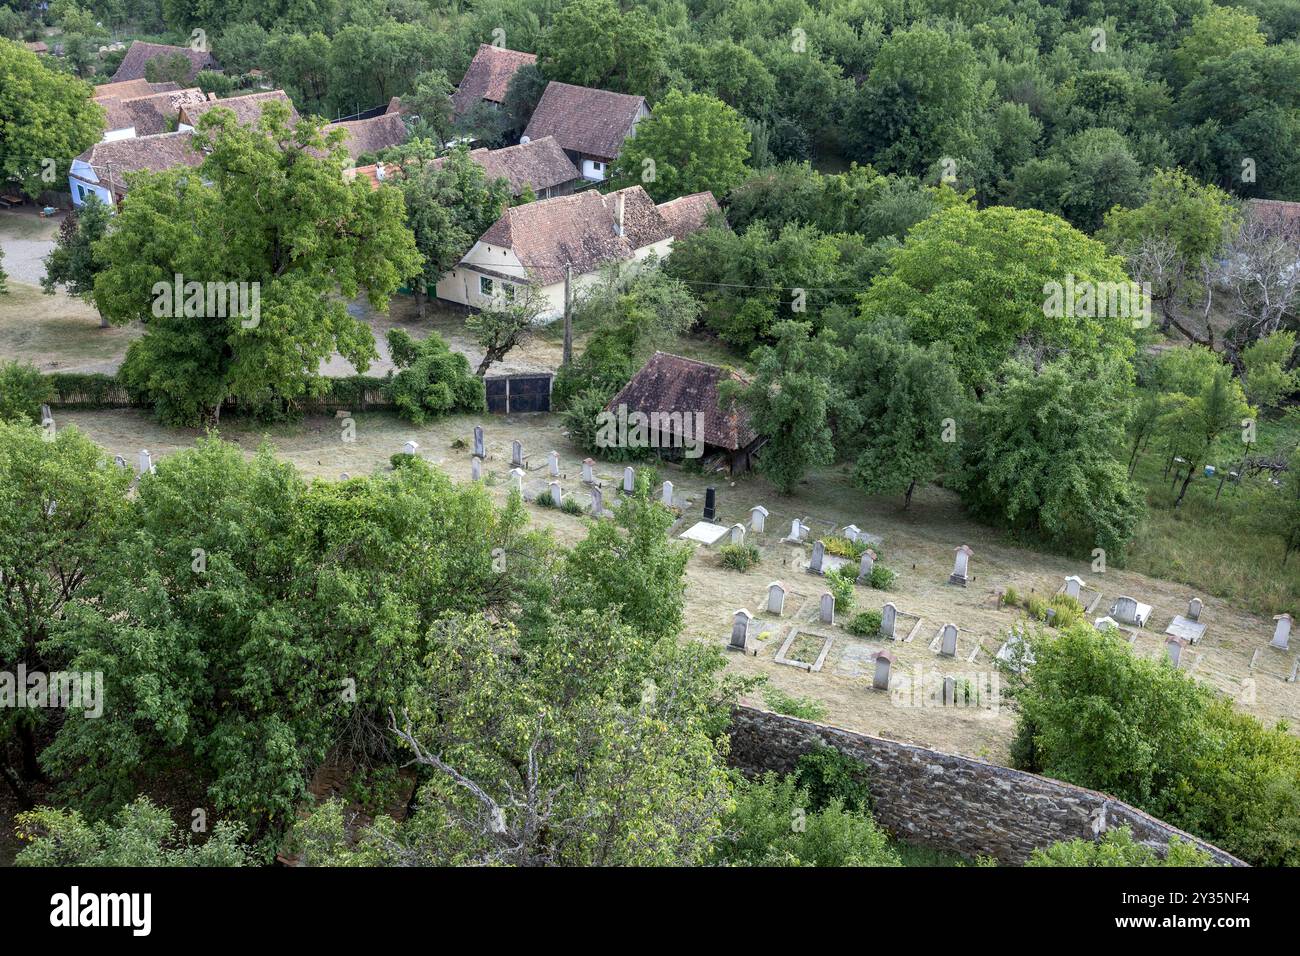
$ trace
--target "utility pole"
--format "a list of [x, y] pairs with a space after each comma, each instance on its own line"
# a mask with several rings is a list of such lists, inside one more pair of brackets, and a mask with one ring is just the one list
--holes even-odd
[[563, 365], [568, 366], [572, 359], [572, 313], [571, 290], [571, 277], [572, 269], [571, 264], [566, 263], [565, 270], [564, 293], [564, 316]]

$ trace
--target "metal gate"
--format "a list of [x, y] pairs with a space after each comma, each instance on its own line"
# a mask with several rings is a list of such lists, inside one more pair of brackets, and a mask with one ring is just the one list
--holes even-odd
[[485, 381], [488, 412], [499, 414], [534, 412], [549, 412], [551, 408], [550, 399], [554, 374], [547, 372], [495, 377], [488, 377]]

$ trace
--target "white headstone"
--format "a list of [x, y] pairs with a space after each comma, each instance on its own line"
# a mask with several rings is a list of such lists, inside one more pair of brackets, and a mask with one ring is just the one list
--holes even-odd
[[471, 477], [473, 481], [477, 481], [481, 480], [482, 474], [482, 458], [474, 455], [471, 460]]
[[419, 447], [418, 443], [412, 440], [409, 440], [403, 444], [403, 453], [407, 455], [416, 455]]
[[956, 656], [958, 629], [953, 623], [948, 623], [943, 626], [941, 633], [941, 639], [940, 654], [944, 656]]
[[897, 611], [896, 606], [891, 603], [886, 603], [883, 607], [882, 612], [881, 635], [890, 639], [895, 639], [895, 630]]
[[777, 581], [769, 584], [767, 602], [767, 612], [779, 615], [783, 613], [784, 602], [786, 591], [784, 586], [781, 582]]
[[593, 484], [591, 490], [592, 496], [591, 513], [599, 518], [603, 513], [603, 507], [602, 494], [600, 488]]
[[673, 501], [674, 486], [672, 481], [666, 480], [663, 484], [661, 494], [661, 501], [664, 506], [668, 507], [672, 507]]
[[1138, 602], [1134, 598], [1127, 596], [1119, 596], [1111, 607], [1111, 614], [1115, 619], [1124, 624], [1131, 625], [1137, 624]]
[[749, 611], [742, 608], [734, 612], [733, 619], [733, 625], [730, 642], [732, 648], [743, 650], [746, 646], [749, 623], [752, 617]]
[[1085, 582], [1077, 576], [1072, 576], [1065, 578], [1065, 594], [1070, 598], [1079, 599], [1082, 588]]
[[125, 469], [128, 467], [126, 460], [123, 456], [118, 455], [114, 457], [114, 462], [117, 467], [121, 469]]
[[1199, 617], [1203, 607], [1202, 599], [1194, 598], [1189, 601], [1187, 612], [1188, 619], [1192, 621], [1199, 621]]
[[1274, 618], [1276, 624], [1274, 634], [1269, 646], [1272, 646], [1284, 650], [1288, 649], [1290, 631], [1293, 620], [1289, 613], [1284, 613]]
[[590, 484], [594, 483], [594, 476], [593, 472], [594, 460], [589, 457], [582, 462], [582, 478], [583, 482]]
[[138, 455], [138, 469], [141, 475], [152, 472], [152, 465], [151, 456], [148, 450], [141, 450]]
[[974, 551], [968, 546], [964, 544], [955, 550], [955, 560], [954, 569], [950, 577], [950, 583], [966, 586], [969, 576], [969, 559]]
[[876, 663], [873, 678], [873, 688], [879, 690], [889, 690], [890, 673], [894, 659], [888, 651], [880, 651], [876, 657]]
[[821, 623], [828, 624], [833, 624], [835, 615], [835, 602], [834, 595], [830, 592], [824, 592], [820, 598], [819, 613], [819, 619]]
[[512, 440], [512, 456], [511, 463], [514, 468], [522, 468], [524, 463], [523, 460], [523, 447], [521, 442], [517, 440]]
[[624, 468], [623, 479], [623, 493], [630, 494], [635, 491], [636, 483], [636, 478], [635, 471], [630, 465]]
[[480, 458], [485, 458], [485, 446], [484, 431], [482, 427], [475, 425], [473, 435], [473, 454]]
[[825, 546], [823, 541], [819, 540], [814, 543], [812, 555], [809, 566], [809, 570], [815, 573], [821, 574], [823, 570], [825, 551]]
[[869, 582], [874, 566], [876, 555], [873, 550], [868, 549], [861, 555], [859, 573], [857, 579], [858, 583], [864, 584]]
[[765, 529], [765, 520], [769, 513], [762, 505], [751, 508], [751, 530], [755, 533], [764, 533]]
[[560, 473], [559, 456], [557, 451], [553, 450], [548, 454], [548, 463], [549, 473], [551, 477], [559, 477]]
[[852, 541], [856, 541], [862, 530], [853, 524], [850, 524], [843, 529], [843, 536]]
[[792, 520], [789, 538], [795, 541], [801, 541], [806, 530], [799, 519], [797, 518]]
[[562, 490], [559, 481], [551, 481], [549, 484], [549, 492], [551, 497], [552, 503], [555, 507], [559, 507], [562, 502]]
[[512, 485], [515, 490], [522, 493], [525, 473], [521, 468], [513, 468], [510, 473]]
[[740, 523], [735, 523], [730, 530], [730, 543], [733, 545], [740, 545], [744, 543], [745, 533], [745, 529], [744, 525]]
[[1188, 642], [1183, 638], [1175, 636], [1170, 636], [1166, 641], [1166, 647], [1169, 661], [1175, 667], [1179, 666], [1182, 649]]

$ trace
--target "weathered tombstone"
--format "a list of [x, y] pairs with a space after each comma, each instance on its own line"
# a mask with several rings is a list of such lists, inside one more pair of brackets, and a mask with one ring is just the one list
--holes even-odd
[[593, 484], [591, 489], [592, 497], [591, 510], [592, 514], [598, 517], [603, 514], [603, 507], [602, 494], [600, 488]]
[[594, 477], [593, 468], [595, 463], [593, 459], [587, 457], [582, 464], [582, 478], [583, 482], [590, 484], [594, 483]]
[[1064, 584], [1066, 596], [1078, 600], [1080, 596], [1081, 590], [1085, 583], [1080, 577], [1073, 575], [1066, 578]]
[[843, 533], [844, 537], [851, 541], [856, 541], [862, 530], [853, 524], [850, 524], [843, 529]]
[[40, 409], [41, 419], [41, 429], [48, 431], [53, 431], [55, 427], [54, 419], [50, 408], [47, 404], [43, 404]]
[[742, 608], [734, 612], [730, 644], [731, 648], [745, 650], [749, 625], [752, 616], [748, 610]]
[[512, 440], [512, 454], [511, 463], [513, 468], [521, 468], [524, 466], [523, 455], [523, 447], [521, 442], [517, 440]]
[[1103, 633], [1107, 631], [1119, 629], [1119, 623], [1109, 616], [1105, 616], [1095, 620], [1094, 625], [1095, 629]]
[[418, 443], [412, 440], [409, 440], [403, 444], [403, 454], [410, 455], [416, 455], [419, 447]]
[[941, 644], [939, 653], [943, 656], [947, 656], [952, 657], [956, 656], [958, 629], [953, 623], [948, 623], [943, 626], [941, 633]]
[[473, 435], [473, 455], [479, 458], [486, 458], [484, 431], [482, 427], [475, 425]]
[[523, 488], [523, 481], [526, 473], [520, 468], [513, 468], [510, 473], [513, 489], [522, 493]]
[[714, 521], [716, 514], [716, 490], [713, 486], [709, 486], [706, 490], [705, 504], [703, 514], [704, 520], [709, 521]]
[[1121, 623], [1129, 625], [1137, 624], [1138, 602], [1134, 598], [1127, 596], [1119, 596], [1112, 607], [1111, 612], [1112, 616]]
[[549, 475], [552, 477], [559, 477], [560, 473], [559, 456], [557, 451], [553, 450], [548, 454], [548, 461]]
[[1289, 613], [1284, 613], [1274, 617], [1276, 623], [1275, 630], [1270, 646], [1284, 650], [1288, 649], [1290, 631], [1293, 619]]
[[346, 481], [350, 480], [350, 475], [345, 472], [340, 474], [340, 481]]
[[786, 592], [785, 586], [780, 581], [775, 581], [769, 584], [767, 602], [767, 612], [778, 615], [783, 614], [783, 609]]
[[942, 692], [942, 700], [943, 706], [954, 706], [956, 701], [956, 683], [954, 677], [946, 677], [943, 679]]
[[830, 592], [824, 592], [820, 598], [819, 613], [819, 619], [821, 623], [828, 624], [833, 624], [835, 616], [835, 602], [834, 595]]
[[881, 635], [890, 639], [895, 639], [895, 630], [897, 611], [896, 606], [891, 603], [886, 603], [883, 607], [882, 612]]
[[887, 651], [881, 651], [876, 656], [876, 664], [873, 677], [873, 689], [884, 690], [889, 690], [890, 672], [895, 658]]
[[823, 570], [825, 551], [825, 546], [823, 541], [819, 540], [814, 543], [812, 555], [809, 565], [809, 570], [814, 573], [821, 574]]
[[623, 492], [626, 494], [631, 494], [635, 491], [636, 485], [636, 478], [635, 471], [630, 465], [624, 468], [623, 479]]
[[1182, 650], [1189, 642], [1185, 638], [1171, 635], [1166, 640], [1166, 649], [1170, 663], [1176, 668], [1179, 667]]
[[1193, 598], [1188, 602], [1187, 618], [1192, 621], [1199, 621], [1199, 617], [1203, 607], [1203, 603], [1201, 599], [1197, 598]]
[[118, 455], [114, 457], [114, 462], [117, 467], [121, 469], [125, 469], [128, 467], [126, 460], [123, 456]]
[[549, 484], [549, 491], [553, 505], [558, 508], [562, 502], [562, 490], [559, 481], [551, 481]]
[[950, 576], [949, 583], [965, 587], [969, 579], [969, 559], [974, 551], [967, 545], [963, 544], [955, 550], [955, 559], [954, 570]]
[[806, 530], [799, 519], [797, 518], [792, 520], [789, 538], [794, 541], [801, 541]]
[[150, 454], [148, 450], [141, 450], [138, 455], [138, 468], [141, 475], [151, 472], [153, 467]]
[[759, 505], [751, 509], [751, 530], [755, 533], [764, 533], [765, 529], [765, 520], [769, 513], [763, 506]]
[[735, 523], [730, 530], [730, 543], [733, 545], [743, 545], [745, 536], [745, 529], [744, 525], [740, 523]]
[[857, 583], [862, 584], [869, 583], [876, 558], [875, 551], [868, 549], [861, 555], [859, 573], [857, 577]]
[[661, 501], [664, 506], [668, 507], [672, 507], [673, 503], [674, 486], [672, 481], [666, 480], [663, 484], [661, 495]]
[[471, 462], [471, 477], [473, 481], [477, 481], [481, 480], [482, 474], [482, 458], [473, 455]]

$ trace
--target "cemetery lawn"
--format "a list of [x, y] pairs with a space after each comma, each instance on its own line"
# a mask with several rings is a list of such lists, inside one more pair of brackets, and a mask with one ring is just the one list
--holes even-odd
[[[815, 699], [826, 707], [825, 722], [853, 730], [1006, 764], [1015, 721], [1009, 706], [991, 707], [987, 691], [993, 656], [1022, 612], [998, 605], [997, 592], [1011, 585], [1023, 596], [1051, 597], [1067, 575], [1077, 574], [1103, 596], [1092, 617], [1101, 617], [1118, 594], [1128, 594], [1156, 608], [1148, 627], [1137, 635], [1134, 652], [1149, 657], [1165, 654], [1163, 630], [1193, 595], [1205, 600], [1206, 637], [1184, 654], [1184, 667], [1269, 724], [1283, 718], [1300, 729], [1300, 684], [1285, 683], [1295, 654], [1267, 648], [1272, 622], [1231, 600], [1214, 584], [1193, 588], [1179, 581], [1148, 576], [1132, 566], [1094, 574], [1088, 560], [1032, 551], [1002, 533], [969, 520], [954, 494], [936, 486], [919, 490], [909, 511], [901, 511], [901, 500], [868, 498], [850, 485], [845, 466], [818, 470], [789, 497], [781, 497], [761, 477], [706, 476], [675, 465], [659, 464], [659, 479], [670, 478], [688, 503], [675, 535], [700, 518], [706, 484], [718, 488], [718, 524], [747, 523], [752, 505], [768, 507], [767, 534], [746, 536], [760, 551], [760, 564], [744, 574], [723, 568], [714, 549], [700, 548], [688, 563], [683, 639], [725, 649], [735, 609], [749, 608], [767, 635], [753, 656], [723, 651], [729, 672], [757, 677], [791, 697]], [[459, 481], [470, 481], [470, 440], [475, 423], [486, 431], [485, 485], [499, 502], [507, 497], [511, 440], [520, 439], [533, 464], [524, 486], [528, 497], [547, 489], [546, 452], [559, 451], [563, 493], [586, 506], [590, 498], [580, 479], [583, 453], [567, 440], [559, 415], [459, 416], [416, 427], [386, 413], [356, 413], [356, 442], [344, 443], [334, 417], [311, 417], [297, 423], [267, 426], [246, 419], [224, 418], [220, 434], [252, 454], [264, 439], [308, 477], [328, 479], [381, 471], [408, 438], [419, 442], [421, 456]], [[814, 536], [851, 523], [883, 538], [880, 563], [899, 573], [888, 592], [856, 587], [854, 610], [879, 609], [886, 600], [922, 621], [911, 643], [855, 637], [843, 629], [853, 615], [840, 615], [835, 626], [821, 629], [814, 622], [824, 581], [805, 570], [812, 546], [781, 543], [794, 517], [810, 521]], [[111, 453], [131, 460], [146, 447], [157, 461], [200, 438], [198, 430], [161, 427], [143, 410], [77, 411], [55, 412], [59, 427], [76, 425]], [[816, 674], [772, 661], [795, 622], [836, 634], [822, 670]], [[532, 520], [551, 529], [560, 543], [571, 544], [583, 538], [589, 519], [528, 504]], [[941, 707], [938, 690], [944, 676], [975, 681], [981, 688], [981, 707]], [[895, 657], [892, 695], [870, 689], [874, 655], [887, 648]], [[965, 542], [974, 549], [968, 588], [947, 585], [955, 548]], [[947, 659], [930, 650], [930, 643], [947, 621], [959, 627], [957, 657]], [[607, 506], [614, 507], [623, 465], [598, 461], [595, 476], [604, 483]], [[764, 612], [768, 583], [779, 580], [788, 587], [785, 614], [779, 619]], [[758, 687], [747, 702], [763, 708], [765, 687]], [[919, 689], [903, 693], [906, 680]]]
[[9, 293], [0, 297], [0, 360], [16, 360], [31, 363], [44, 372], [114, 373], [119, 366], [129, 343], [144, 332], [141, 326], [101, 329], [99, 316], [92, 306], [61, 292], [46, 296], [38, 286], [16, 281], [11, 275], [8, 284]]

